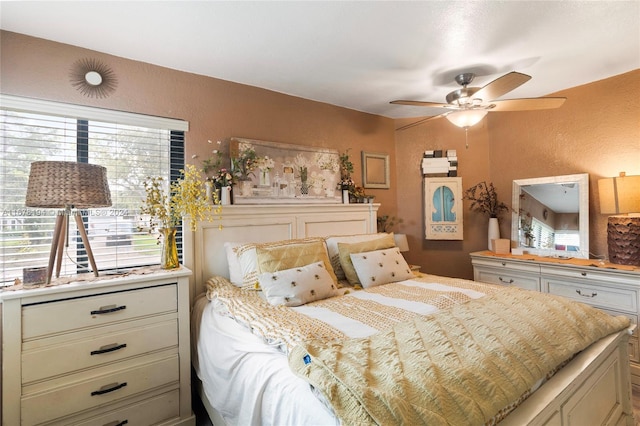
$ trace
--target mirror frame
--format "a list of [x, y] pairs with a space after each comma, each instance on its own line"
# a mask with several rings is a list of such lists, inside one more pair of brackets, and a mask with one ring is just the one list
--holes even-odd
[[[511, 235], [512, 244], [519, 248], [519, 225], [520, 199], [521, 187], [529, 185], [542, 184], [578, 183], [579, 187], [578, 191], [579, 197], [579, 227], [580, 249], [578, 252], [571, 252], [571, 257], [584, 258], [589, 258], [589, 174], [578, 174], [514, 180], [512, 192], [512, 212]], [[527, 252], [531, 254], [544, 255], [566, 255], [567, 252], [548, 249], [532, 249], [527, 246]]]

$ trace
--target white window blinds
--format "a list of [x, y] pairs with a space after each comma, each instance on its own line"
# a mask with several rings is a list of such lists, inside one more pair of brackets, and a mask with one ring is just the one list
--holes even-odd
[[543, 249], [554, 249], [554, 231], [552, 228], [540, 221], [533, 217], [532, 222], [532, 232], [534, 236], [535, 240], [535, 247]]
[[[138, 213], [144, 194], [142, 183], [147, 176], [164, 176], [167, 181], [177, 178], [184, 165], [184, 130], [188, 130], [188, 123], [183, 121], [2, 95], [0, 99], [0, 141], [2, 152], [0, 159], [0, 207], [2, 211], [2, 227], [0, 231], [0, 285], [9, 285], [23, 276], [23, 268], [46, 267], [57, 210], [24, 207], [30, 164], [34, 161], [77, 161], [106, 166], [113, 206], [107, 208], [80, 210], [98, 268], [102, 271], [112, 271], [159, 263], [160, 254], [156, 236], [138, 228], [141, 223]], [[71, 275], [89, 271], [86, 253], [73, 219], [69, 228], [69, 236], [60, 275]]]

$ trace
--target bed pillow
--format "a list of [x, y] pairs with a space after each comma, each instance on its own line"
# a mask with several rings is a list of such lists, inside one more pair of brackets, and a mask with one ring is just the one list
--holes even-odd
[[354, 253], [350, 255], [354, 267], [361, 284], [365, 288], [413, 278], [414, 276], [409, 266], [398, 248], [393, 248], [368, 252]]
[[259, 273], [280, 271], [307, 265], [319, 261], [323, 262], [327, 271], [336, 285], [337, 279], [333, 271], [327, 252], [326, 247], [322, 238], [317, 240], [305, 241], [281, 245], [269, 246], [268, 245], [256, 247], [258, 269]]
[[[246, 288], [257, 288], [258, 284], [258, 276], [260, 272], [274, 271], [275, 269], [260, 270], [259, 265], [257, 251], [258, 248], [267, 250], [290, 246], [295, 250], [302, 245], [309, 243], [320, 243], [322, 248], [326, 255], [323, 239], [319, 238], [306, 238], [304, 239], [298, 239], [284, 240], [262, 243], [248, 243], [237, 247], [235, 251], [239, 262], [242, 276], [241, 285]], [[291, 264], [288, 266], [279, 269], [287, 269], [296, 266], [302, 266], [321, 259], [315, 259], [313, 258], [305, 263]], [[327, 266], [329, 264], [327, 259]]]
[[245, 244], [235, 249], [239, 264], [240, 265], [241, 279], [239, 286], [255, 286], [258, 281], [258, 275], [257, 256], [255, 244]]
[[353, 266], [350, 256], [350, 254], [355, 253], [367, 252], [395, 247], [395, 241], [392, 233], [390, 233], [373, 240], [356, 243], [337, 243], [338, 247], [340, 263], [347, 279], [351, 285], [355, 285], [360, 283], [358, 276]]
[[336, 277], [340, 280], [344, 280], [346, 277], [341, 265], [338, 247], [338, 243], [355, 243], [374, 240], [386, 235], [387, 233], [377, 233], [372, 234], [343, 235], [326, 237], [325, 241], [329, 258]]
[[237, 253], [237, 248], [243, 244], [241, 243], [229, 242], [225, 242], [224, 246], [226, 254], [229, 272], [229, 281], [237, 286], [243, 286], [242, 275], [242, 271], [239, 259]]
[[260, 286], [268, 302], [273, 305], [298, 306], [317, 300], [320, 300], [337, 295], [337, 288], [323, 261], [319, 261], [308, 265], [274, 272], [264, 272], [259, 275], [259, 280]]

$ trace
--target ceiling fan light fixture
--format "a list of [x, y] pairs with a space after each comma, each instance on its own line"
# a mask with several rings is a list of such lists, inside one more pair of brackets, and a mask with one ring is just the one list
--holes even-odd
[[473, 126], [481, 121], [486, 115], [489, 111], [482, 109], [471, 109], [467, 110], [464, 110], [451, 113], [446, 115], [446, 118], [453, 124], [458, 127], [463, 128], [468, 128]]

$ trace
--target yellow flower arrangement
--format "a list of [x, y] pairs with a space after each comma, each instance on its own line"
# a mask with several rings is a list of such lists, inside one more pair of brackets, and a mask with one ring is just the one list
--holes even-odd
[[[197, 223], [205, 219], [207, 213], [212, 212], [212, 206], [206, 198], [206, 190], [200, 173], [194, 165], [186, 165], [185, 169], [180, 171], [183, 176], [171, 184], [167, 193], [164, 177], [149, 177], [143, 183], [146, 195], [140, 210], [142, 214], [150, 216], [148, 227], [151, 231], [158, 227], [165, 228], [172, 228], [179, 225], [183, 216], [190, 216], [190, 227], [192, 231], [197, 230]], [[221, 212], [221, 206], [217, 205], [214, 211], [218, 216]]]

